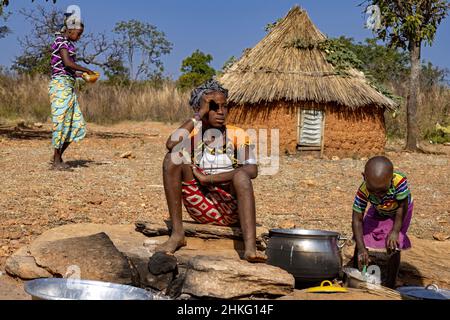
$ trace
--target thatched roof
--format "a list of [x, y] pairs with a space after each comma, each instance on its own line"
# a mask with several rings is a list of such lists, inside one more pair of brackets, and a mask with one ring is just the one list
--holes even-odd
[[219, 80], [230, 92], [230, 101], [239, 104], [255, 104], [283, 100], [295, 102], [306, 101], [321, 103], [334, 103], [354, 109], [369, 106], [392, 108], [395, 107], [395, 103], [372, 87], [361, 72], [351, 68], [345, 76], [337, 72], [333, 66], [326, 59], [326, 53], [316, 47], [309, 47], [300, 49], [288, 44], [300, 40], [306, 43], [318, 43], [327, 39], [312, 22], [306, 12], [298, 7], [294, 7], [255, 47], [246, 51], [241, 59], [230, 67]]

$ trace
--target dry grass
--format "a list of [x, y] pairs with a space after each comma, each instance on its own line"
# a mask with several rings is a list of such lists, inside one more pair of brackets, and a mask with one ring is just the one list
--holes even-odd
[[[147, 120], [175, 123], [187, 118], [191, 112], [188, 104], [189, 92], [179, 92], [174, 83], [167, 82], [158, 87], [150, 84], [143, 84], [131, 86], [115, 86], [98, 83], [94, 85], [81, 85], [77, 90], [82, 110], [87, 121], [102, 124], [115, 123], [126, 120], [142, 121]], [[48, 78], [41, 76], [32, 77], [28, 76], [13, 77], [0, 74], [0, 119], [16, 120], [21, 119], [30, 122], [46, 122], [50, 115], [50, 104], [48, 94]], [[442, 86], [435, 86], [420, 93], [418, 112], [419, 125], [422, 137], [427, 137], [435, 128], [437, 122], [447, 125], [450, 120], [450, 89]], [[406, 132], [406, 100], [403, 101], [395, 119], [390, 111], [386, 113], [386, 125], [389, 137], [404, 137]], [[389, 88], [398, 95], [406, 97], [407, 93], [407, 82]]]
[[[137, 121], [148, 120], [160, 121], [173, 123], [186, 118], [190, 112], [188, 104], [189, 99], [188, 94], [179, 92], [174, 84], [170, 82], [163, 83], [159, 87], [149, 84], [143, 84], [128, 86], [118, 86], [108, 85], [102, 82], [92, 85], [80, 84], [77, 89], [80, 104], [87, 122], [106, 123], [112, 123], [127, 120], [133, 120]], [[5, 76], [0, 76], [0, 118], [16, 119], [20, 118], [28, 121], [38, 121], [45, 122], [50, 117], [50, 104], [48, 94], [48, 78], [41, 76], [32, 77], [26, 76], [15, 77]]]
[[[418, 123], [421, 135], [421, 136], [425, 138], [431, 135], [435, 130], [437, 123], [449, 125], [450, 119], [450, 90], [447, 86], [436, 85], [429, 88], [423, 88], [419, 95], [419, 103], [417, 113]], [[402, 138], [406, 136], [406, 120], [407, 116], [406, 107], [406, 99], [403, 100], [394, 118], [392, 112], [387, 112], [385, 117], [388, 136], [393, 137], [398, 137]], [[400, 96], [406, 97], [408, 93], [407, 83], [400, 84], [398, 83], [392, 86], [391, 85], [391, 90]]]

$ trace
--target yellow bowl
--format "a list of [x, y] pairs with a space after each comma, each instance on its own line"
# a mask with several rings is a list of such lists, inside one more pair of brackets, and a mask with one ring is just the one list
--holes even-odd
[[87, 74], [89, 73], [83, 73], [83, 75], [82, 76], [85, 81], [90, 83], [94, 83], [99, 79], [100, 75], [98, 72], [96, 72], [92, 75]]

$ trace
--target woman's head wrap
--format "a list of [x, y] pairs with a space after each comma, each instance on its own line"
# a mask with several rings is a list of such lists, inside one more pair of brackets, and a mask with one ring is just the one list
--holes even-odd
[[191, 107], [196, 108], [200, 107], [200, 103], [203, 96], [203, 95], [214, 92], [220, 92], [224, 94], [227, 99], [228, 97], [228, 90], [223, 87], [214, 79], [211, 79], [206, 82], [192, 91], [191, 96], [189, 103]]

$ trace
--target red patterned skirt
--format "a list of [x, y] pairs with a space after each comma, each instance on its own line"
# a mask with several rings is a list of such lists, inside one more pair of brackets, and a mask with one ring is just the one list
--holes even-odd
[[183, 202], [186, 209], [192, 219], [202, 224], [212, 224], [216, 225], [229, 226], [237, 224], [239, 221], [237, 199], [228, 192], [216, 186], [210, 186], [202, 187], [195, 179], [189, 182], [182, 182], [182, 188]]

